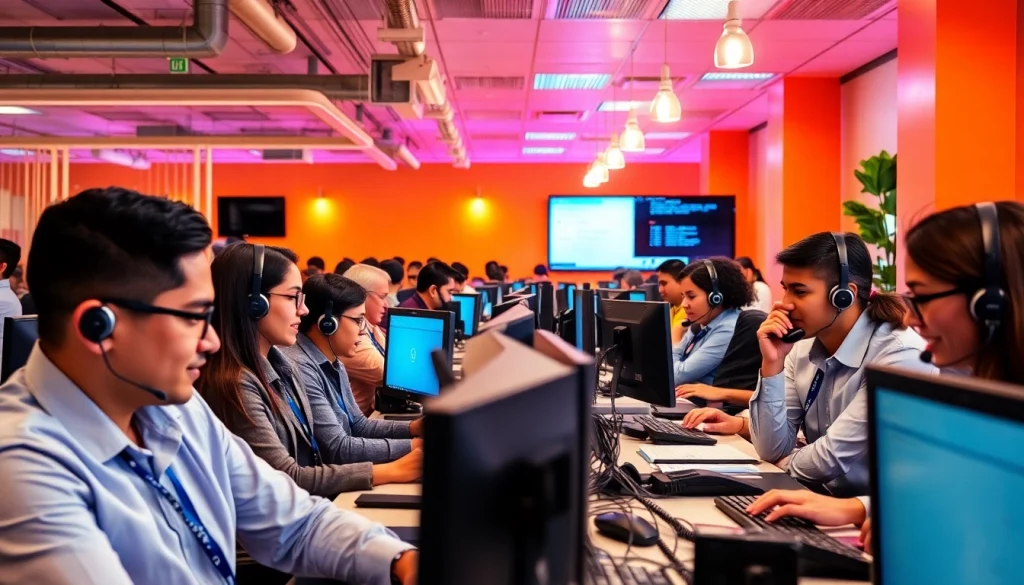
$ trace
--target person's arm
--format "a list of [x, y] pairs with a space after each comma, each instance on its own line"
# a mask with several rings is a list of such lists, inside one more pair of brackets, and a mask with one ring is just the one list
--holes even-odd
[[300, 466], [275, 432], [273, 421], [274, 414], [265, 399], [258, 380], [246, 372], [241, 383], [243, 407], [248, 418], [240, 414], [231, 417], [229, 423], [232, 432], [246, 442], [257, 456], [264, 460], [272, 467], [285, 473], [302, 488], [316, 495], [332, 498], [341, 492], [372, 489], [373, 485], [373, 468], [370, 462], [338, 465]]
[[[312, 414], [314, 433], [326, 463], [357, 463], [361, 462], [386, 463], [411, 452], [411, 444], [409, 440], [366, 438], [350, 435], [338, 420], [338, 416], [345, 416], [336, 405], [331, 404], [335, 397], [333, 390], [325, 387], [325, 380], [318, 367], [305, 362], [296, 363], [299, 375], [303, 383]], [[357, 408], [350, 406], [361, 416]]]
[[749, 390], [722, 388], [700, 383], [695, 383], [691, 384], [685, 384], [676, 388], [676, 396], [680, 398], [684, 398], [688, 399], [692, 397], [701, 398], [710, 402], [722, 402], [733, 405], [744, 406], [748, 404], [750, 399], [753, 394], [753, 390]]
[[122, 565], [118, 554], [96, 522], [89, 486], [69, 468], [41, 451], [20, 447], [0, 451], [0, 483], [3, 495], [0, 499], [0, 556], [3, 560], [3, 581], [11, 583], [43, 583], [55, 585], [131, 585], [132, 581]]
[[338, 508], [329, 500], [313, 497], [286, 476], [274, 470], [240, 438], [233, 436], [210, 414], [210, 424], [218, 426], [229, 472], [231, 493], [235, 506], [238, 539], [248, 553], [258, 562], [279, 571], [300, 576], [319, 577], [369, 585], [390, 585], [392, 563], [397, 556], [412, 550], [412, 546], [400, 541], [389, 530], [358, 515]]
[[688, 342], [685, 340], [673, 348], [673, 365], [675, 384], [680, 385], [698, 381], [703, 377], [717, 368], [721, 362], [727, 350], [733, 334], [733, 328], [719, 327], [707, 334], [702, 343], [692, 351], [685, 361], [682, 359]]
[[792, 354], [786, 357], [784, 371], [768, 378], [760, 377], [757, 388], [749, 401], [750, 418], [749, 425], [751, 441], [760, 457], [765, 461], [776, 462], [791, 454], [796, 445], [798, 432], [803, 420], [803, 411], [797, 393], [794, 380], [795, 358]]
[[[364, 339], [356, 349], [356, 355], [351, 358], [341, 358], [350, 379], [358, 381], [372, 393], [372, 389], [380, 386], [383, 382], [384, 368], [384, 357], [369, 341]], [[374, 400], [372, 396], [355, 396], [360, 405], [368, 400], [370, 412], [372, 411]]]

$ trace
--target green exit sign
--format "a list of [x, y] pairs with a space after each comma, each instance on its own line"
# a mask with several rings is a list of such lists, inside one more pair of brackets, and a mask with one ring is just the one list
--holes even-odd
[[169, 67], [170, 73], [188, 73], [189, 69], [189, 59], [184, 57], [177, 57], [173, 58], [169, 58]]

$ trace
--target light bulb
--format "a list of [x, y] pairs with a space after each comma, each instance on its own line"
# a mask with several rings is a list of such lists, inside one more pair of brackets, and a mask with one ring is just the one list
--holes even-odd
[[679, 99], [674, 93], [668, 65], [663, 63], [659, 90], [651, 104], [650, 109], [651, 116], [653, 121], [661, 123], [667, 123], [676, 122], [681, 119], [681, 105]]
[[586, 187], [593, 188], [599, 186], [602, 182], [600, 172], [593, 165], [588, 168], [588, 172], [586, 174], [584, 178], [584, 186]]
[[624, 130], [619, 141], [619, 147], [622, 152], [642, 152], [645, 147], [645, 142], [643, 133], [639, 126], [636, 114], [635, 109], [631, 107]]
[[716, 45], [715, 52], [715, 67], [725, 69], [736, 69], [751, 66], [754, 60], [753, 47], [749, 38], [742, 28], [739, 17], [737, 0], [731, 0], [728, 6], [728, 16], [723, 28], [723, 32]]
[[601, 182], [604, 183], [609, 181], [610, 177], [609, 169], [605, 160], [604, 153], [598, 153], [593, 164], [593, 167], [600, 178]]
[[611, 140], [608, 148], [605, 152], [605, 160], [607, 168], [611, 170], [617, 170], [625, 167], [625, 161], [624, 156], [619, 146], [619, 137], [617, 133], [612, 133]]

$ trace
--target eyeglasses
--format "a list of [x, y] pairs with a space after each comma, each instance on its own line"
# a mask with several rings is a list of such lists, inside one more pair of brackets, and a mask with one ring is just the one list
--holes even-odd
[[203, 322], [203, 327], [200, 339], [206, 339], [214, 312], [212, 305], [203, 312], [191, 312], [157, 306], [133, 300], [114, 298], [99, 299], [102, 303], [112, 305], [137, 313], [152, 315], [167, 315], [177, 317], [190, 322], [194, 325]]
[[280, 293], [267, 293], [268, 296], [274, 296], [286, 298], [291, 299], [295, 302], [296, 311], [299, 311], [303, 305], [305, 296], [303, 292], [298, 292], [293, 295], [286, 294]]
[[352, 321], [358, 325], [360, 332], [366, 331], [367, 325], [367, 321], [365, 317], [366, 316], [354, 317], [343, 314], [339, 316]]
[[382, 301], [387, 301], [388, 293], [380, 293], [366, 289], [365, 289], [368, 294], [376, 297]]
[[899, 295], [908, 311], [912, 312], [918, 321], [923, 323], [923, 319], [920, 308], [924, 305], [935, 300], [961, 294], [967, 294], [967, 291], [962, 288], [956, 288], [931, 294], [917, 295], [910, 293], [904, 293]]

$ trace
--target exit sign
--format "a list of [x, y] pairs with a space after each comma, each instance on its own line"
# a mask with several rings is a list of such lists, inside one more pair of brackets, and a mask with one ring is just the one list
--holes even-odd
[[170, 73], [188, 73], [189, 69], [189, 59], [182, 57], [177, 57], [173, 58], [169, 58], [169, 67]]

